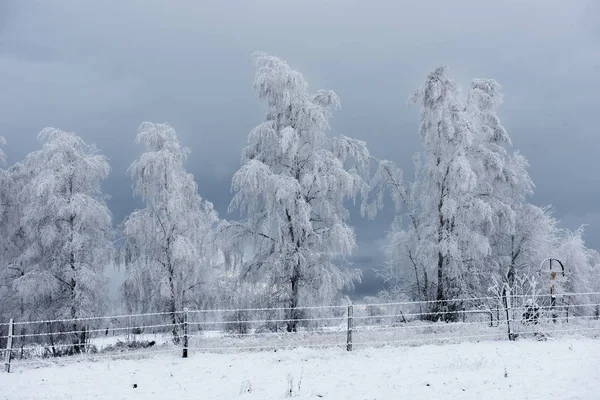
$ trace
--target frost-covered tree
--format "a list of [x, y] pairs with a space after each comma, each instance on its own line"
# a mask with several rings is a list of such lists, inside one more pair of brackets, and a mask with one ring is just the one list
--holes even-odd
[[146, 149], [142, 156], [131, 164], [129, 171], [134, 181], [134, 193], [144, 201], [145, 207], [130, 214], [123, 223], [125, 242], [124, 254], [126, 267], [126, 279], [123, 290], [131, 311], [156, 311], [167, 312], [171, 321], [174, 341], [179, 342], [180, 310], [191, 302], [193, 296], [197, 296], [202, 285], [206, 283], [207, 267], [209, 263], [206, 239], [218, 217], [211, 203], [202, 199], [198, 193], [198, 188], [192, 175], [187, 172], [183, 166], [190, 150], [180, 145], [175, 131], [170, 125], [145, 122], [140, 126], [136, 141]]
[[539, 264], [542, 260], [550, 256], [555, 242], [555, 236], [558, 221], [552, 216], [549, 207], [541, 207], [528, 203], [514, 205], [515, 215], [515, 221], [513, 227], [494, 237], [498, 241], [493, 243], [494, 254], [499, 255], [499, 260], [504, 260], [502, 271], [506, 271], [506, 282], [512, 287], [516, 276], [520, 276], [531, 273]]
[[[468, 149], [468, 158], [478, 180], [472, 196], [485, 202], [488, 207], [484, 218], [473, 218], [472, 228], [489, 240], [495, 235], [501, 235], [514, 228], [515, 214], [511, 206], [515, 199], [520, 202], [531, 190], [532, 183], [525, 168], [526, 164], [518, 163], [525, 160], [518, 156], [512, 164], [514, 168], [507, 170], [509, 163], [509, 154], [505, 146], [511, 145], [511, 141], [496, 112], [503, 100], [500, 85], [492, 79], [473, 79], [470, 84], [465, 108], [469, 126], [473, 133], [473, 140]], [[489, 276], [505, 268], [504, 261], [501, 257], [494, 257], [494, 248], [490, 248], [488, 256], [465, 259], [465, 276], [469, 278], [465, 283], [465, 292], [477, 296], [484, 294], [489, 286]]]
[[446, 304], [447, 298], [461, 295], [484, 295], [490, 283], [490, 274], [514, 274], [514, 265], [525, 257], [539, 241], [541, 235], [536, 236], [528, 231], [519, 237], [517, 212], [524, 216], [535, 211], [532, 206], [523, 206], [523, 201], [531, 192], [532, 184], [526, 169], [526, 160], [518, 154], [509, 155], [506, 148], [511, 142], [495, 111], [502, 101], [500, 87], [495, 81], [487, 79], [472, 80], [466, 103], [460, 99], [457, 83], [449, 78], [447, 68], [441, 67], [429, 75], [425, 84], [411, 99], [422, 102], [420, 130], [423, 152], [415, 157], [415, 180], [411, 183], [404, 182], [401, 169], [391, 162], [382, 160], [372, 182], [374, 198], [367, 212], [372, 215], [383, 205], [383, 192], [389, 188], [399, 214], [388, 237], [388, 244], [385, 249], [388, 261], [382, 273], [394, 292], [402, 292], [418, 299], [437, 300], [437, 309], [446, 306], [450, 309], [461, 306], [455, 303]]
[[421, 254], [428, 260], [422, 263], [435, 265], [436, 289], [436, 298], [438, 307], [447, 306], [452, 309], [453, 304], [446, 304], [444, 300], [458, 295], [463, 291], [468, 264], [478, 262], [490, 252], [489, 241], [481, 233], [478, 226], [490, 219], [490, 208], [487, 202], [476, 194], [480, 180], [471, 153], [476, 133], [465, 106], [460, 102], [458, 84], [450, 78], [446, 67], [440, 67], [429, 75], [424, 85], [413, 95], [412, 99], [421, 103], [420, 131], [423, 150], [419, 187], [420, 240], [423, 244]]
[[26, 299], [16, 291], [13, 284], [14, 280], [23, 275], [25, 271], [19, 257], [24, 251], [27, 244], [25, 230], [21, 223], [26, 200], [22, 194], [23, 189], [28, 181], [28, 176], [22, 163], [18, 163], [5, 171], [1, 171], [2, 189], [0, 193], [0, 201], [2, 208], [0, 215], [0, 286], [1, 296], [3, 300], [0, 305], [0, 315], [10, 318], [31, 319], [37, 316], [31, 303], [26, 303]]
[[220, 229], [227, 242], [240, 248], [251, 247], [244, 260], [244, 275], [278, 289], [280, 303], [289, 309], [287, 331], [296, 331], [300, 314], [297, 307], [315, 303], [329, 304], [360, 275], [356, 272], [339, 265], [356, 245], [355, 234], [348, 222], [348, 211], [343, 203], [347, 199], [352, 199], [366, 190], [369, 156], [365, 143], [342, 136], [327, 139], [326, 133], [333, 110], [340, 105], [336, 94], [329, 90], [309, 91], [308, 84], [300, 73], [293, 70], [281, 59], [262, 53], [255, 53], [256, 71], [254, 86], [260, 100], [267, 104], [266, 119], [249, 133], [249, 146], [242, 151], [242, 167], [234, 174], [231, 190], [236, 191], [229, 210], [239, 210], [245, 218], [242, 222], [228, 224]]
[[[557, 247], [553, 255], [562, 262], [565, 268], [565, 277], [562, 281], [558, 283], [556, 292], [560, 294], [569, 293], [586, 293], [597, 292], [600, 288], [599, 270], [600, 257], [597, 251], [590, 249], [585, 246], [584, 235], [584, 227], [581, 227], [574, 231], [565, 230], [558, 232]], [[598, 303], [598, 295], [579, 295], [562, 299], [570, 305], [575, 305], [572, 309], [572, 313], [579, 315], [588, 315], [596, 307], [582, 305]], [[549, 276], [549, 271], [543, 269], [542, 276], [545, 277]], [[548, 280], [548, 284], [555, 283]]]
[[[13, 275], [12, 270], [9, 264], [14, 256], [11, 245], [13, 233], [18, 225], [17, 216], [13, 209], [14, 205], [21, 203], [17, 201], [17, 194], [20, 192], [13, 186], [13, 179], [14, 175], [11, 171], [0, 168], [0, 296], [3, 300], [0, 304], [0, 318], [7, 319], [17, 308], [16, 295], [12, 287]], [[0, 147], [0, 164], [4, 164], [5, 158], [4, 153]], [[0, 145], [6, 144], [4, 138], [0, 136]]]
[[29, 175], [21, 194], [23, 209], [20, 225], [23, 230], [24, 248], [11, 265], [18, 272], [13, 284], [27, 302], [40, 304], [49, 318], [69, 318], [74, 320], [69, 329], [81, 332], [75, 340], [79, 344], [85, 341], [85, 326], [76, 321], [80, 318], [98, 314], [102, 311], [107, 295], [107, 283], [103, 273], [112, 253], [111, 232], [111, 216], [100, 187], [109, 174], [109, 165], [105, 157], [93, 146], [87, 144], [77, 135], [52, 128], [46, 128], [38, 136], [43, 148], [28, 155], [23, 164], [24, 173]]
[[[508, 288], [520, 293], [525, 286], [538, 283], [537, 268], [541, 261], [551, 256], [568, 259], [573, 266], [565, 285], [565, 290], [572, 291], [592, 290], [590, 272], [598, 264], [597, 253], [584, 248], [581, 230], [573, 233], [559, 231], [549, 208], [539, 207], [529, 203], [534, 185], [527, 171], [528, 162], [521, 154], [508, 152], [511, 141], [497, 114], [502, 98], [500, 85], [491, 79], [473, 79], [465, 103], [459, 97], [456, 83], [449, 79], [445, 68], [440, 68], [429, 75], [426, 83], [413, 98], [422, 101], [420, 130], [424, 154], [415, 156], [415, 177], [413, 182], [405, 182], [400, 168], [390, 161], [378, 161], [378, 169], [372, 180], [371, 202], [365, 210], [372, 216], [383, 204], [383, 193], [389, 189], [398, 213], [391, 230], [385, 250], [387, 262], [381, 273], [387, 282], [392, 296], [401, 294], [421, 300], [436, 300], [434, 309], [442, 307], [448, 297], [488, 296], [491, 291], [500, 295]], [[448, 309], [460, 307], [457, 303], [450, 303]]]
[[512, 143], [497, 114], [497, 109], [502, 102], [501, 86], [495, 81], [490, 79], [474, 79], [471, 83], [466, 107], [471, 125], [475, 132], [473, 145], [469, 157], [478, 177], [478, 184], [475, 195], [486, 202], [489, 206], [490, 216], [480, 227], [480, 233], [490, 241], [490, 255], [480, 260], [481, 265], [471, 263], [470, 278], [472, 292], [477, 295], [483, 295], [488, 287], [490, 274], [497, 276], [511, 287], [515, 285], [515, 279], [531, 272], [543, 258], [548, 257], [553, 246], [553, 236], [556, 229], [556, 221], [552, 217], [548, 208], [541, 208], [527, 202], [533, 193], [533, 183], [527, 170], [528, 161], [520, 153], [509, 154], [507, 149]]
[[433, 300], [432, 293], [436, 292], [432, 273], [434, 272], [427, 263], [425, 254], [428, 250], [425, 240], [421, 240], [421, 217], [419, 211], [420, 182], [419, 175], [422, 171], [420, 163], [420, 155], [416, 154], [414, 158], [415, 176], [413, 182], [404, 181], [403, 172], [395, 163], [388, 160], [375, 160], [378, 166], [377, 170], [371, 180], [370, 198], [363, 203], [363, 212], [372, 218], [383, 205], [383, 197], [385, 192], [389, 190], [397, 215], [387, 236], [387, 242], [384, 248], [386, 259], [383, 269], [377, 271], [389, 287], [382, 293], [383, 297], [395, 297], [402, 296], [410, 299], [425, 300]]

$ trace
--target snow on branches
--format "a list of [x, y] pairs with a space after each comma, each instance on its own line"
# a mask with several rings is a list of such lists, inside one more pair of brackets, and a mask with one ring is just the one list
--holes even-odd
[[127, 268], [124, 292], [128, 307], [133, 311], [161, 310], [170, 313], [174, 340], [178, 342], [179, 316], [177, 312], [201, 295], [201, 286], [205, 284], [205, 275], [209, 260], [206, 240], [217, 220], [217, 214], [211, 203], [202, 199], [198, 193], [198, 188], [192, 175], [185, 171], [184, 163], [190, 151], [179, 144], [175, 130], [167, 124], [144, 122], [139, 129], [136, 142], [144, 146], [145, 152], [130, 165], [129, 172], [134, 181], [134, 193], [144, 201], [145, 208], [132, 212], [123, 223], [123, 233], [126, 239], [123, 254]]
[[101, 185], [108, 176], [110, 169], [106, 158], [93, 146], [86, 144], [79, 136], [53, 128], [46, 128], [38, 136], [43, 148], [28, 155], [20, 168], [19, 174], [28, 178], [19, 195], [23, 204], [22, 217], [18, 223], [22, 230], [22, 251], [12, 262], [12, 266], [19, 272], [13, 283], [23, 298], [34, 308], [36, 304], [45, 311], [43, 316], [58, 318], [79, 318], [102, 313], [107, 297], [107, 282], [103, 272], [112, 255], [111, 235], [112, 231], [111, 215], [106, 205]]
[[423, 152], [415, 157], [415, 182], [404, 182], [401, 170], [391, 161], [378, 161], [378, 168], [371, 182], [372, 188], [370, 200], [363, 209], [371, 216], [383, 205], [383, 192], [390, 191], [398, 214], [388, 238], [388, 244], [385, 248], [387, 262], [382, 274], [392, 289], [419, 299], [440, 301], [436, 305], [443, 306], [446, 299], [461, 295], [466, 296], [486, 293], [491, 274], [514, 283], [514, 275], [526, 265], [530, 266], [551, 250], [555, 223], [546, 210], [526, 203], [527, 197], [531, 195], [533, 185], [527, 171], [527, 161], [518, 153], [510, 155], [505, 148], [512, 143], [495, 111], [502, 101], [500, 84], [490, 79], [475, 79], [471, 82], [466, 101], [461, 100], [458, 83], [450, 78], [447, 67], [439, 67], [428, 76], [424, 85], [411, 96], [411, 101], [421, 105], [420, 122], [420, 133]]
[[296, 310], [299, 305], [315, 302], [322, 304], [331, 302], [359, 276], [358, 272], [339, 267], [337, 260], [342, 261], [356, 246], [354, 231], [347, 223], [348, 213], [343, 201], [366, 193], [368, 189], [369, 154], [364, 142], [342, 136], [327, 138], [326, 133], [333, 110], [339, 106], [339, 99], [333, 91], [323, 90], [312, 93], [302, 75], [292, 69], [281, 59], [262, 53], [255, 53], [256, 73], [254, 86], [260, 100], [267, 104], [266, 120], [249, 133], [249, 144], [242, 152], [242, 166], [235, 174], [232, 181], [232, 189], [235, 193], [229, 210], [239, 210], [246, 219], [242, 222], [222, 227], [224, 237], [237, 239], [231, 244], [250, 243], [253, 251], [245, 259], [244, 266], [246, 275], [280, 289], [282, 302], [290, 308], [288, 330], [295, 331], [299, 315]]

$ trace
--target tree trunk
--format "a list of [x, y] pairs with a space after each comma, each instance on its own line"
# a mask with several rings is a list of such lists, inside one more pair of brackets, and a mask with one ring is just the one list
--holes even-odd
[[[70, 281], [70, 291], [71, 305], [70, 310], [71, 318], [73, 321], [72, 327], [73, 335], [73, 351], [76, 353], [81, 353], [83, 349], [82, 348], [81, 337], [86, 335], [82, 332], [79, 333], [77, 319], [76, 290], [77, 282], [75, 278], [76, 269], [75, 262], [75, 257], [74, 252], [75, 251], [71, 250], [69, 263], [73, 274]], [[71, 217], [71, 242], [72, 244], [73, 234], [74, 217]]]
[[51, 326], [51, 322], [47, 322], [47, 325], [48, 335], [51, 347], [53, 357], [57, 357], [57, 355], [54, 341], [54, 337]]
[[448, 174], [448, 170], [447, 169], [441, 189], [441, 195], [438, 204], [438, 238], [437, 236], [438, 245], [437, 279], [436, 302], [433, 308], [437, 315], [431, 315], [436, 319], [445, 318], [444, 314], [439, 312], [446, 308], [446, 303], [444, 293], [444, 256], [440, 250], [443, 236], [443, 232], [446, 227], [446, 225], [442, 211], [444, 194], [445, 190], [444, 186], [445, 180]]
[[300, 277], [296, 267], [294, 273], [290, 280], [291, 284], [291, 295], [289, 308], [289, 315], [287, 323], [287, 332], [297, 332], [297, 326], [299, 317], [298, 313], [299, 287], [299, 283]]
[[[71, 305], [70, 306], [71, 319], [73, 320], [72, 328], [73, 334], [73, 351], [76, 353], [81, 353], [83, 349], [81, 339], [85, 339], [85, 333], [83, 329], [79, 333], [77, 319], [78, 313], [76, 293], [77, 281], [77, 274], [74, 243], [75, 219], [76, 215], [70, 215], [69, 220], [69, 242], [70, 246], [69, 263], [71, 270], [71, 279], [69, 283]], [[70, 203], [73, 196], [73, 176], [69, 180], [69, 198], [68, 202]]]
[[445, 320], [446, 318], [444, 311], [446, 309], [447, 305], [444, 293], [444, 258], [441, 252], [438, 252], [437, 275], [437, 281], [436, 302], [434, 308], [433, 308], [437, 315], [434, 315], [435, 319], [441, 319]]
[[175, 289], [174, 285], [173, 272], [171, 267], [169, 271], [170, 272], [169, 277], [169, 283], [170, 295], [168, 307], [170, 314], [171, 318], [173, 339], [174, 343], [178, 344], [180, 340], [178, 333], [178, 323], [175, 294]]
[[80, 347], [79, 338], [78, 325], [76, 319], [76, 309], [74, 304], [75, 300], [75, 291], [76, 281], [73, 279], [71, 279], [71, 303], [72, 301], [71, 310], [71, 317], [73, 320], [72, 328], [73, 334], [73, 351], [76, 353], [80, 353]]
[[[175, 278], [174, 267], [171, 258], [171, 245], [173, 238], [171, 235], [173, 231], [172, 229], [168, 234], [165, 230], [165, 238], [166, 244], [165, 249], [166, 261], [166, 265], [168, 272], [169, 292], [168, 309], [171, 318], [173, 339], [175, 344], [179, 344], [180, 340], [178, 333], [178, 323], [176, 298], [174, 276]], [[169, 178], [167, 172], [167, 166], [165, 160], [164, 175], [164, 189], [167, 194], [169, 191]], [[169, 209], [165, 208], [167, 218], [170, 222]]]
[[[299, 286], [301, 277], [300, 274], [300, 266], [299, 261], [294, 266], [292, 275], [290, 279], [291, 287], [291, 295], [289, 309], [289, 315], [287, 323], [287, 332], [297, 332], [297, 326], [299, 317], [297, 308], [299, 301]], [[291, 213], [286, 208], [286, 215], [288, 222], [288, 228], [291, 242], [292, 242], [296, 245], [296, 252], [300, 246], [299, 239], [295, 237], [293, 227]]]
[[516, 272], [516, 268], [515, 264], [517, 256], [515, 252], [514, 241], [514, 236], [515, 235], [511, 236], [511, 263], [509, 267], [509, 270], [507, 274], [507, 281], [511, 291], [514, 290], [514, 284]]
[[509, 270], [507, 274], [507, 280], [508, 284], [511, 289], [514, 289], [515, 273], [515, 267], [514, 263], [511, 263], [510, 267], [509, 265]]
[[[77, 283], [76, 276], [77, 272], [74, 245], [75, 215], [71, 215], [69, 219], [70, 237], [70, 243], [71, 247], [69, 257], [69, 264], [72, 274], [70, 282], [71, 313], [71, 317], [73, 320], [72, 328], [73, 332], [73, 351], [76, 353], [83, 353], [86, 336], [84, 327], [78, 328], [77, 318], [78, 314], [76, 292]], [[71, 197], [73, 193], [73, 182], [71, 178], [69, 185]]]
[[428, 274], [426, 269], [424, 269], [424, 274], [423, 293], [423, 299], [427, 301], [430, 299], [429, 290], [429, 283]]
[[440, 251], [438, 254], [437, 275], [437, 285], [436, 300], [441, 303], [441, 302], [445, 300], [444, 295], [444, 287], [443, 282], [444, 284], [443, 264], [444, 260], [443, 256]]
[[415, 272], [415, 276], [417, 288], [417, 294], [418, 298], [417, 299], [419, 302], [419, 311], [421, 315], [422, 313], [422, 304], [421, 300], [425, 300], [426, 298], [427, 297], [423, 297], [423, 293], [421, 290], [418, 268], [417, 264], [412, 257], [412, 256], [409, 250], [409, 256], [413, 264]]
[[72, 277], [71, 282], [71, 298], [72, 302], [71, 309], [71, 317], [73, 320], [72, 328], [73, 334], [73, 350], [75, 353], [79, 353], [83, 352], [86, 336], [85, 327], [79, 327], [77, 320], [77, 310], [75, 304], [75, 295], [76, 281]]

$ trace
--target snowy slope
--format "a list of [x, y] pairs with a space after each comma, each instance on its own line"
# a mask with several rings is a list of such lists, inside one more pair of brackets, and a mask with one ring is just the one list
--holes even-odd
[[11, 374], [0, 373], [0, 398], [16, 399], [282, 399], [288, 396], [290, 379], [294, 380], [292, 396], [302, 399], [504, 399], [598, 399], [600, 391], [600, 341], [587, 339], [561, 339], [556, 341], [538, 342], [532, 341], [467, 343], [439, 346], [361, 348], [350, 354], [341, 349], [298, 349], [285, 351], [223, 354], [192, 354], [190, 359], [180, 359], [178, 351], [149, 358], [121, 360], [105, 359], [70, 362], [37, 368], [15, 362]]

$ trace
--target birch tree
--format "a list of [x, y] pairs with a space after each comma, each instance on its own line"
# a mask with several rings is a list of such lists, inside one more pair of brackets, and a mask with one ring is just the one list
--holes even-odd
[[[17, 204], [16, 195], [20, 190], [14, 190], [11, 170], [5, 170], [0, 167], [0, 296], [3, 300], [0, 304], [0, 316], [5, 320], [9, 318], [10, 313], [13, 313], [17, 309], [15, 300], [16, 296], [12, 287], [12, 283], [14, 276], [10, 263], [15, 254], [12, 253], [11, 238], [17, 225], [15, 219], [16, 215], [13, 211], [13, 205]], [[5, 155], [0, 147], [0, 164], [4, 164], [5, 160]], [[6, 143], [3, 137], [0, 137], [0, 146]]]
[[262, 53], [255, 53], [256, 71], [254, 86], [260, 100], [267, 104], [266, 119], [249, 133], [249, 144], [242, 152], [242, 166], [233, 176], [232, 189], [235, 193], [229, 211], [239, 210], [245, 219], [238, 223], [231, 223], [220, 229], [228, 242], [239, 247], [250, 246], [252, 250], [244, 259], [244, 275], [277, 289], [281, 303], [288, 309], [286, 330], [296, 332], [300, 314], [298, 307], [313, 303], [328, 304], [338, 297], [343, 289], [350, 287], [359, 276], [358, 272], [345, 268], [340, 265], [356, 246], [355, 234], [348, 222], [348, 212], [343, 202], [367, 191], [369, 156], [365, 143], [343, 136], [327, 138], [326, 133], [332, 113], [340, 104], [338, 96], [331, 90], [310, 91], [304, 77], [279, 58]]
[[29, 176], [21, 194], [21, 200], [24, 207], [20, 224], [23, 230], [24, 250], [11, 264], [18, 274], [14, 283], [21, 296], [31, 303], [41, 303], [49, 318], [68, 318], [73, 320], [71, 330], [80, 332], [75, 339], [75, 351], [79, 351], [86, 339], [85, 326], [76, 320], [83, 317], [99, 314], [103, 309], [107, 295], [106, 279], [103, 274], [105, 267], [110, 260], [112, 248], [111, 235], [111, 216], [100, 187], [109, 174], [109, 166], [105, 157], [93, 146], [87, 144], [77, 135], [52, 128], [45, 128], [38, 136], [43, 148], [27, 156], [23, 167]]
[[[424, 300], [435, 300], [437, 308], [443, 307], [448, 296], [486, 296], [492, 280], [513, 287], [517, 278], [521, 281], [554, 249], [557, 221], [552, 217], [549, 209], [532, 205], [528, 201], [533, 192], [533, 183], [527, 171], [527, 159], [517, 152], [510, 154], [507, 149], [512, 143], [496, 112], [503, 100], [500, 85], [492, 79], [475, 79], [471, 81], [466, 102], [460, 100], [457, 84], [448, 77], [446, 68], [442, 67], [430, 74], [424, 86], [413, 96], [413, 100], [420, 100], [422, 108], [420, 129], [423, 154], [415, 157], [415, 177], [413, 182], [405, 182], [400, 168], [390, 161], [378, 161], [378, 169], [372, 180], [371, 200], [366, 210], [372, 217], [383, 204], [383, 193], [389, 189], [398, 214], [390, 232], [385, 250], [387, 262], [381, 273], [393, 293]], [[447, 308], [458, 308], [460, 304], [452, 303]]]
[[4, 301], [0, 306], [2, 310], [0, 314], [10, 318], [9, 313], [14, 319], [15, 315], [22, 320], [44, 317], [44, 313], [36, 314], [36, 309], [30, 301], [17, 293], [13, 284], [14, 280], [22, 276], [25, 272], [20, 255], [24, 252], [27, 245], [25, 230], [21, 223], [26, 200], [22, 194], [24, 187], [28, 180], [28, 176], [22, 163], [17, 163], [2, 173], [2, 190], [0, 194], [0, 201], [2, 205], [2, 211], [0, 215], [0, 285]]
[[198, 293], [201, 286], [206, 283], [206, 269], [209, 264], [205, 241], [217, 219], [217, 215], [211, 203], [202, 199], [198, 193], [198, 188], [192, 175], [183, 167], [190, 150], [180, 145], [175, 130], [167, 124], [144, 122], [139, 129], [136, 142], [144, 146], [145, 152], [130, 165], [129, 172], [134, 181], [134, 193], [144, 201], [145, 207], [130, 214], [123, 223], [123, 231], [126, 243], [125, 247], [126, 279], [123, 290], [130, 308], [139, 311], [159, 311], [168, 313], [172, 326], [173, 340], [178, 343], [180, 316], [178, 312], [189, 303], [192, 296]]
[[[388, 237], [388, 245], [385, 249], [388, 261], [382, 275], [397, 290], [415, 294], [420, 300], [436, 300], [434, 310], [455, 309], [461, 305], [446, 300], [479, 290], [486, 273], [491, 249], [489, 236], [502, 218], [512, 218], [511, 210], [495, 190], [497, 184], [505, 179], [504, 164], [508, 155], [504, 147], [510, 140], [495, 113], [495, 109], [502, 101], [496, 81], [479, 79], [472, 81], [467, 103], [461, 101], [458, 84], [450, 78], [446, 67], [440, 67], [429, 75], [424, 85], [411, 97], [411, 101], [421, 103], [420, 133], [423, 152], [415, 157], [415, 178], [413, 183], [404, 182], [401, 170], [393, 162], [381, 161], [372, 181], [374, 200], [366, 211], [372, 215], [383, 205], [382, 194], [389, 188], [399, 214]], [[414, 288], [402, 282], [416, 283]]]
[[489, 284], [489, 274], [497, 276], [510, 287], [514, 286], [516, 276], [525, 274], [547, 256], [552, 246], [555, 223], [548, 210], [527, 203], [533, 192], [534, 185], [527, 170], [529, 165], [525, 157], [517, 152], [509, 155], [508, 148], [512, 143], [497, 114], [497, 109], [503, 102], [500, 84], [491, 79], [475, 79], [471, 81], [467, 102], [467, 110], [471, 124], [476, 133], [470, 157], [479, 178], [475, 194], [490, 206], [490, 218], [480, 226], [480, 233], [490, 240], [491, 251], [488, 256], [480, 260], [481, 265], [471, 264], [471, 273], [475, 279], [471, 288], [474, 295], [484, 295]]
[[425, 240], [429, 251], [424, 253], [436, 267], [436, 298], [438, 307], [454, 308], [454, 304], [446, 304], [446, 300], [460, 293], [464, 282], [465, 264], [482, 258], [490, 252], [489, 241], [474, 226], [474, 220], [482, 221], [490, 218], [490, 206], [475, 193], [480, 180], [470, 155], [475, 133], [467, 112], [459, 98], [458, 84], [449, 77], [447, 68], [441, 67], [429, 75], [423, 87], [414, 94], [412, 99], [421, 103], [421, 114], [420, 131], [423, 150], [419, 205], [421, 229], [420, 240]]
[[[557, 283], [557, 288], [557, 293], [561, 294], [572, 293], [588, 293], [597, 292], [600, 287], [598, 276], [600, 272], [600, 257], [597, 251], [587, 248], [585, 244], [584, 235], [584, 227], [582, 226], [574, 231], [564, 230], [557, 232], [557, 247], [554, 252], [555, 257], [561, 260], [565, 268], [565, 279], [560, 279], [563, 283], [558, 283], [556, 279], [552, 283]], [[591, 295], [587, 294], [562, 298], [561, 301], [566, 302], [570, 306], [575, 305], [571, 312], [577, 315], [590, 315], [591, 311], [596, 311], [597, 307], [591, 304], [597, 303], [598, 295]], [[541, 275], [545, 277], [549, 276], [549, 271], [543, 270]]]
[[388, 160], [375, 160], [378, 167], [370, 182], [371, 188], [368, 200], [364, 201], [362, 205], [363, 212], [372, 219], [383, 206], [384, 194], [389, 191], [397, 213], [383, 249], [386, 260], [383, 268], [377, 271], [384, 280], [388, 288], [380, 294], [384, 297], [390, 297], [394, 298], [400, 296], [410, 299], [425, 300], [433, 300], [432, 292], [435, 290], [431, 266], [427, 261], [426, 253], [430, 250], [425, 240], [421, 240], [422, 228], [419, 208], [421, 179], [419, 175], [423, 173], [420, 162], [420, 154], [416, 153], [414, 160], [415, 175], [413, 182], [405, 181], [402, 170], [394, 163]]

